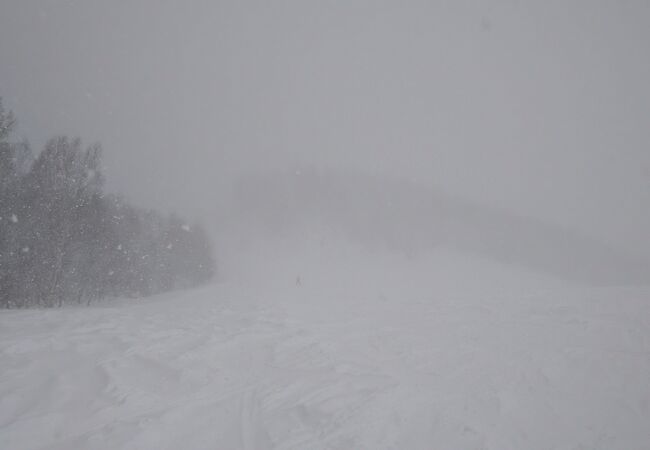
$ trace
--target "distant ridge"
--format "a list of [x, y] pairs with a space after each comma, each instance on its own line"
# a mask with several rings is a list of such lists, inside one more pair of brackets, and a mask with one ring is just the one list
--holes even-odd
[[232, 210], [233, 216], [264, 233], [285, 233], [306, 223], [319, 228], [341, 233], [351, 239], [370, 246], [381, 246], [394, 251], [412, 254], [430, 251], [438, 246], [450, 247], [462, 252], [480, 255], [500, 262], [524, 267], [570, 281], [599, 285], [650, 285], [650, 263], [613, 247], [565, 228], [457, 198], [413, 182], [351, 171], [305, 169], [301, 170], [265, 173], [242, 178], [235, 188]]

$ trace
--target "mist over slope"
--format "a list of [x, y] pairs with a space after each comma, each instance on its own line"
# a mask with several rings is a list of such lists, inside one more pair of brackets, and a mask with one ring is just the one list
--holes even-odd
[[[572, 282], [600, 285], [647, 285], [650, 281], [650, 265], [643, 258], [628, 254], [604, 243], [565, 228], [458, 198], [411, 181], [366, 174], [362, 172], [308, 169], [292, 171], [267, 172], [242, 178], [235, 189], [231, 207], [226, 208], [221, 233], [233, 253], [237, 252], [232, 243], [238, 239], [260, 249], [274, 239], [283, 239], [285, 244], [278, 244], [285, 249], [312, 240], [320, 250], [309, 250], [326, 254], [335, 245], [351, 245], [366, 252], [402, 258], [404, 263], [425, 260], [433, 255], [439, 261], [452, 254], [495, 262], [502, 267], [518, 268], [545, 276]], [[232, 256], [226, 251], [224, 257]]]

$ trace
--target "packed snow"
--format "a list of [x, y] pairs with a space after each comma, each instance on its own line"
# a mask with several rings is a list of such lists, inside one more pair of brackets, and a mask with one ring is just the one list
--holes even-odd
[[256, 246], [244, 272], [224, 266], [221, 282], [209, 287], [136, 301], [113, 301], [87, 308], [0, 312], [0, 449], [415, 449], [556, 450], [583, 449], [647, 449], [650, 442], [650, 291], [646, 288], [589, 288], [564, 284], [537, 275], [450, 251], [414, 258], [313, 241], [289, 250], [288, 241]]

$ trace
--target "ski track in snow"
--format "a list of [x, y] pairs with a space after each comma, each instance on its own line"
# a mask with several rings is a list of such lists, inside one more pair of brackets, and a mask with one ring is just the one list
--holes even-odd
[[650, 449], [650, 295], [644, 289], [556, 290], [533, 295], [480, 298], [427, 298], [413, 299], [369, 298], [315, 300], [307, 288], [269, 289], [267, 301], [223, 285], [134, 303], [44, 311], [5, 311], [0, 314], [0, 448], [5, 449], [369, 449], [482, 449], [507, 450]]

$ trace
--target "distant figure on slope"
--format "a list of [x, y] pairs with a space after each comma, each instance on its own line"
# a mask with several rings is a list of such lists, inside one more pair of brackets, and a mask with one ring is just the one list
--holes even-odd
[[302, 285], [301, 278], [299, 275], [296, 278], [296, 286], [300, 286]]

